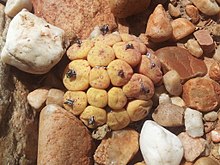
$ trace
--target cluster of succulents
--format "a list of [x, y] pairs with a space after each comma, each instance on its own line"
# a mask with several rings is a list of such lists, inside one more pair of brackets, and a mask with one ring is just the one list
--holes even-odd
[[121, 129], [127, 126], [132, 122], [138, 121], [146, 117], [150, 110], [153, 103], [151, 99], [154, 94], [154, 84], [159, 83], [162, 78], [161, 65], [159, 61], [152, 50], [148, 49], [140, 39], [132, 35], [128, 34], [111, 33], [80, 41], [78, 40], [68, 49], [67, 54], [68, 57], [71, 61], [66, 68], [63, 75], [63, 82], [67, 90], [64, 96], [63, 107], [79, 117], [87, 127], [94, 128], [106, 124], [113, 130]]

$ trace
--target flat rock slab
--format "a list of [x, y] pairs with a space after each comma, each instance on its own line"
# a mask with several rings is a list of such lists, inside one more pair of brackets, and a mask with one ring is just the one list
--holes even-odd
[[38, 16], [42, 17], [48, 22], [54, 25], [63, 29], [66, 33], [67, 38], [71, 39], [75, 37], [75, 35], [80, 38], [87, 38], [95, 26], [100, 25], [108, 24], [110, 29], [116, 28], [116, 24], [114, 16], [111, 12], [111, 10], [108, 4], [110, 2], [107, 0], [83, 0], [85, 1], [77, 0], [73, 0], [69, 1], [63, 0], [32, 0], [34, 8], [34, 13]]
[[172, 46], [170, 47], [165, 47], [160, 49], [155, 52], [156, 56], [158, 57], [162, 64], [162, 68], [164, 73], [165, 73], [171, 70], [176, 70], [180, 76], [181, 81], [184, 82], [189, 79], [195, 77], [199, 76], [203, 76], [207, 73], [207, 69], [205, 64], [203, 61], [192, 56], [186, 49], [178, 47]]

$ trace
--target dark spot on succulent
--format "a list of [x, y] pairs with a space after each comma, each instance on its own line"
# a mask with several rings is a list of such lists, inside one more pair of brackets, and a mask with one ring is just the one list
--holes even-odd
[[140, 82], [140, 92], [144, 94], [148, 94], [150, 91], [147, 87], [146, 88], [141, 80]]
[[133, 44], [129, 43], [126, 45], [126, 46], [125, 50], [130, 49], [134, 49], [134, 48]]
[[109, 25], [105, 24], [107, 25], [104, 25], [100, 27], [100, 30], [104, 36], [106, 34], [109, 32]]
[[118, 75], [119, 77], [124, 78], [125, 78], [124, 71], [123, 70], [119, 70]]
[[78, 38], [73, 42], [79, 45], [77, 46], [80, 47], [81, 47], [82, 41]]
[[50, 26], [49, 25], [45, 25], [45, 27], [50, 28]]
[[95, 125], [95, 120], [94, 116], [91, 116], [88, 121], [88, 124], [91, 125]]
[[151, 69], [155, 67], [157, 65], [155, 63], [151, 62]]
[[66, 77], [69, 78], [75, 78], [76, 77], [76, 73], [75, 70], [71, 69], [69, 69], [66, 74]]
[[74, 104], [74, 100], [68, 99], [63, 103], [71, 106]]

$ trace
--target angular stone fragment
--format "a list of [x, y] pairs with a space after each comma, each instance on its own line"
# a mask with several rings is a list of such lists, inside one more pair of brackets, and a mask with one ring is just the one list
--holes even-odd
[[171, 38], [173, 30], [169, 19], [162, 5], [160, 3], [155, 9], [153, 13], [150, 16], [148, 20], [146, 31], [147, 36], [153, 41], [156, 42], [162, 42], [167, 40]]
[[40, 116], [39, 136], [38, 147], [38, 162], [37, 164], [41, 165], [45, 164], [49, 165], [60, 164], [65, 164], [72, 165], [79, 164], [79, 165], [83, 164], [88, 165], [92, 163], [92, 159], [91, 159], [93, 147], [93, 141], [91, 137], [89, 132], [82, 122], [77, 119], [74, 115], [57, 105], [53, 104], [48, 105], [41, 111]]
[[168, 9], [169, 13], [172, 17], [179, 17], [180, 15], [180, 10], [176, 7], [171, 4], [173, 3], [169, 3], [168, 5]]
[[195, 26], [188, 20], [184, 18], [178, 18], [174, 20], [171, 23], [173, 30], [173, 34], [172, 39], [176, 41], [181, 39], [189, 35], [194, 32], [195, 28]]
[[182, 82], [184, 82], [189, 79], [195, 77], [199, 76], [203, 76], [207, 73], [207, 69], [205, 63], [201, 60], [197, 59], [190, 54], [187, 50], [179, 47], [175, 47], [174, 46], [170, 47], [166, 47], [159, 49], [155, 52], [156, 56], [158, 57], [162, 64], [162, 68], [164, 73], [165, 73], [171, 70], [176, 70], [179, 75], [180, 75], [181, 81]]
[[1, 53], [1, 60], [5, 63], [12, 65], [23, 71], [30, 73], [37, 74], [43, 74], [49, 71], [53, 66], [59, 62], [63, 55], [65, 51], [64, 44], [64, 32], [63, 30], [49, 24], [42, 19], [37, 17], [25, 9], [24, 9], [16, 15], [11, 22], [8, 31], [5, 45]]
[[42, 17], [48, 22], [58, 27], [63, 29], [65, 31], [65, 35], [68, 39], [72, 40], [74, 37], [83, 38], [83, 39], [87, 38], [96, 25], [101, 26], [108, 23], [110, 31], [116, 27], [115, 17], [111, 12], [108, 0], [92, 0], [94, 1], [88, 0], [83, 0], [85, 1], [77, 0], [66, 1], [62, 0], [32, 0], [34, 8], [34, 13], [38, 16]]
[[184, 158], [188, 161], [193, 162], [196, 158], [200, 156], [201, 154], [205, 149], [206, 144], [206, 140], [202, 138], [193, 138], [189, 136], [186, 132], [183, 132], [178, 135], [178, 136], [183, 145], [184, 151]]
[[210, 53], [214, 51], [215, 47], [214, 41], [213, 40], [210, 34], [207, 30], [199, 30], [193, 33], [198, 42], [205, 53]]
[[187, 14], [191, 19], [192, 23], [197, 23], [199, 20], [200, 18], [199, 15], [200, 17], [198, 9], [194, 6], [192, 5], [186, 5], [185, 9]]
[[183, 122], [184, 112], [184, 108], [178, 106], [170, 103], [161, 103], [163, 104], [159, 104], [157, 108], [155, 110], [152, 115], [152, 117], [154, 120], [155, 121], [162, 126], [168, 127], [172, 127], [181, 126], [185, 123]]
[[220, 85], [216, 82], [211, 79], [205, 78], [198, 78], [191, 79], [184, 84], [183, 87], [183, 93], [182, 97], [186, 104], [186, 106], [187, 106], [200, 111], [203, 112], [208, 112], [213, 110], [218, 107], [220, 100]]
[[37, 89], [33, 91], [28, 94], [27, 99], [28, 102], [34, 109], [39, 110], [37, 109], [42, 108], [43, 104], [44, 105], [48, 95], [48, 89], [44, 88], [40, 88], [38, 89]]
[[217, 120], [218, 118], [218, 113], [216, 111], [212, 111], [204, 115], [204, 120], [207, 121], [212, 121], [212, 122]]
[[5, 9], [5, 14], [11, 17], [13, 17], [18, 13], [24, 8], [31, 12], [32, 8], [32, 5], [31, 0], [7, 0], [6, 6]]
[[159, 125], [155, 122], [150, 120], [146, 120], [144, 124], [141, 131], [140, 138], [140, 146], [141, 152], [147, 165], [179, 165], [182, 159], [183, 155], [183, 148], [181, 143], [178, 137], [164, 128]]
[[139, 148], [139, 144], [138, 141], [139, 135], [136, 131], [129, 129], [123, 129], [125, 130], [113, 131], [111, 137], [109, 137], [105, 139], [103, 139], [101, 143], [96, 150], [95, 154], [94, 155], [94, 159], [96, 163], [104, 165], [116, 164], [119, 165], [119, 164], [123, 165], [128, 163], [134, 156], [137, 152]]
[[195, 138], [196, 137], [200, 137], [204, 135], [204, 127], [202, 119], [202, 113], [199, 112], [190, 108], [186, 108], [184, 116], [185, 125], [186, 131], [190, 136]]

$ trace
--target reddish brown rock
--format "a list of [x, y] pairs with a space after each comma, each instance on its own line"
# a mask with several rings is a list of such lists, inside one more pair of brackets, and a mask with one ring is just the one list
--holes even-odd
[[214, 51], [215, 47], [214, 41], [213, 40], [209, 32], [210, 31], [204, 30], [199, 30], [193, 33], [198, 42], [205, 53], [209, 53]]
[[113, 131], [111, 137], [109, 137], [105, 139], [103, 139], [101, 143], [98, 147], [94, 155], [94, 158], [95, 162], [101, 165], [108, 165], [112, 164], [123, 165], [128, 163], [133, 157], [137, 152], [139, 148], [139, 144], [138, 139], [139, 139], [139, 135], [136, 131], [129, 129], [123, 129], [125, 130]]
[[36, 164], [43, 165], [45, 164], [50, 165], [60, 164], [77, 165], [88, 165], [92, 164], [92, 158], [93, 142], [89, 132], [82, 122], [78, 119], [72, 114], [59, 106], [54, 104], [50, 104], [45, 107], [41, 112], [40, 117], [39, 136], [38, 147], [38, 163]]
[[158, 57], [162, 64], [162, 68], [164, 73], [165, 73], [171, 70], [176, 70], [177, 72], [180, 76], [181, 81], [184, 82], [189, 79], [195, 77], [199, 76], [203, 76], [207, 73], [207, 69], [205, 63], [201, 60], [198, 59], [194, 57], [185, 49], [178, 47], [173, 47], [175, 46], [171, 47], [165, 47], [160, 49], [155, 52], [156, 56]]
[[183, 93], [182, 97], [186, 104], [186, 106], [203, 112], [208, 112], [213, 110], [218, 107], [220, 100], [220, 85], [216, 82], [210, 79], [206, 78], [193, 78], [195, 79], [191, 79], [184, 84], [183, 87]]
[[110, 29], [116, 28], [116, 25], [114, 17], [109, 6], [109, 1], [105, 0], [99, 1], [101, 0], [83, 0], [85, 1], [77, 0], [73, 0], [69, 1], [63, 0], [32, 0], [34, 8], [34, 13], [38, 16], [43, 17], [47, 22], [52, 24], [61, 28], [66, 31], [66, 36], [69, 40], [76, 36], [80, 38], [87, 38], [95, 26], [100, 25], [108, 24]]
[[185, 9], [187, 14], [191, 19], [192, 23], [197, 23], [199, 21], [200, 17], [199, 18], [200, 14], [199, 16], [199, 11], [195, 6], [191, 5], [186, 5]]

